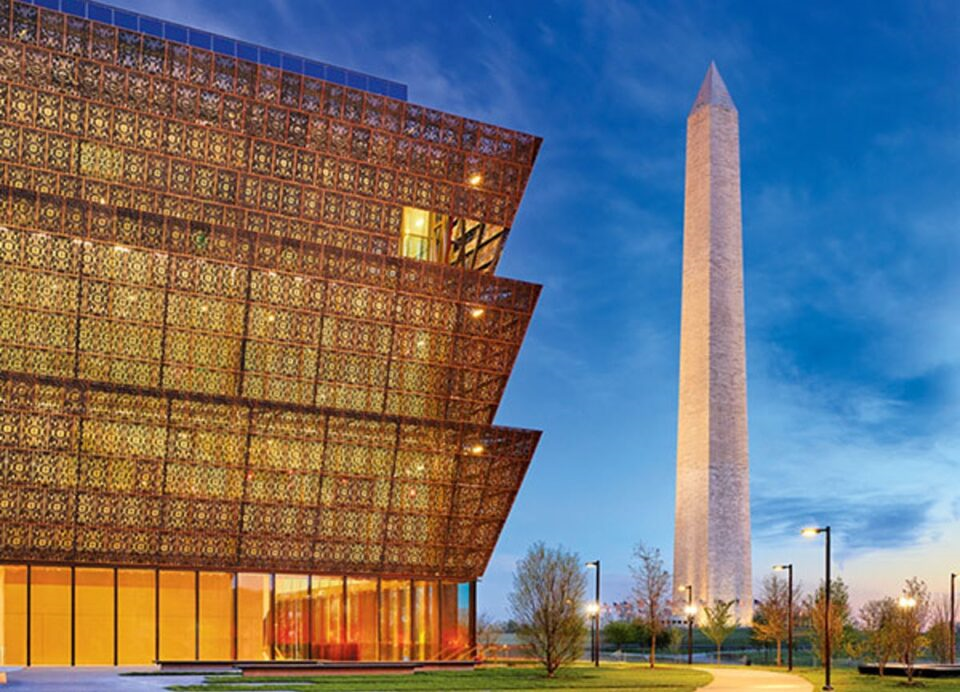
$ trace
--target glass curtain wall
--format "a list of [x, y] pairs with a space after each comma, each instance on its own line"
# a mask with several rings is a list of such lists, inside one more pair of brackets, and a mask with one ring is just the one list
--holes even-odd
[[233, 588], [233, 575], [229, 573], [209, 572], [200, 572], [199, 580], [199, 660], [234, 660], [233, 644], [234, 638]]
[[309, 658], [309, 604], [308, 577], [301, 575], [277, 575], [275, 599], [276, 603], [276, 660], [303, 660]]
[[203, 572], [170, 570], [0, 565], [0, 666], [45, 665], [145, 665], [154, 661], [297, 660], [393, 661], [462, 659], [471, 656], [471, 584], [453, 582], [254, 573]]
[[117, 575], [117, 664], [122, 665], [140, 665], [152, 663], [156, 656], [156, 571], [143, 569], [135, 570], [120, 569]]
[[42, 567], [36, 566], [31, 568], [30, 581], [30, 638], [31, 664], [36, 665], [54, 665], [63, 666], [71, 664], [71, 569], [64, 567]]
[[313, 576], [312, 581], [312, 645], [310, 657], [319, 660], [343, 660], [342, 639], [345, 626], [343, 607], [345, 592], [345, 582], [343, 577], [333, 577]]
[[414, 633], [414, 658], [418, 660], [433, 660], [437, 658], [439, 653], [439, 592], [438, 583], [431, 581], [415, 581], [414, 586], [414, 616], [415, 620]]
[[186, 571], [161, 571], [159, 581], [159, 659], [165, 661], [196, 660], [196, 573]]
[[407, 580], [382, 580], [381, 585], [380, 612], [380, 659], [388, 661], [406, 661], [411, 659], [411, 582]]
[[0, 666], [19, 666], [26, 665], [27, 609], [27, 568], [23, 566], [0, 566]]
[[345, 660], [378, 660], [378, 579], [347, 578], [347, 639], [344, 654]]
[[237, 604], [237, 659], [250, 661], [270, 659], [273, 645], [273, 614], [271, 594], [271, 576], [267, 574], [254, 574], [240, 573], [238, 577]]
[[470, 655], [470, 583], [443, 582], [441, 586], [441, 624], [442, 648], [440, 659], [461, 659]]
[[75, 572], [75, 593], [74, 634], [75, 660], [76, 665], [114, 665], [114, 570], [77, 568]]

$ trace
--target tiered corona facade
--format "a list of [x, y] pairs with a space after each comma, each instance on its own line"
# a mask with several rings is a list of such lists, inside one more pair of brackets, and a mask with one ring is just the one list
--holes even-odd
[[143, 663], [151, 660], [232, 658], [437, 659], [471, 655], [475, 580], [483, 573], [537, 444], [540, 433], [492, 425], [540, 288], [493, 274], [539, 147], [537, 138], [407, 103], [402, 86], [81, 0], [0, 1], [0, 664]]

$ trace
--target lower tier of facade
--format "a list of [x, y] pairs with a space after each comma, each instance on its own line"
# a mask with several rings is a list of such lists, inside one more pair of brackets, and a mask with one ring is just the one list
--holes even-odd
[[453, 660], [471, 658], [475, 647], [476, 582], [295, 574], [195, 571], [189, 570], [33, 565], [0, 565], [0, 665], [144, 665], [155, 661], [296, 660], [370, 661]]

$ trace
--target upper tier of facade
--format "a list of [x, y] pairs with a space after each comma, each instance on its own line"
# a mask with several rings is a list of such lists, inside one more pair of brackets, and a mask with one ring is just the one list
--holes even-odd
[[[0, 133], [0, 151], [30, 166], [32, 187], [67, 196], [185, 219], [239, 227], [255, 232], [304, 239], [378, 254], [403, 255], [493, 272], [540, 146], [538, 138], [304, 75], [24, 3], [0, 0], [0, 76], [8, 123]], [[6, 175], [7, 185], [23, 183]]]

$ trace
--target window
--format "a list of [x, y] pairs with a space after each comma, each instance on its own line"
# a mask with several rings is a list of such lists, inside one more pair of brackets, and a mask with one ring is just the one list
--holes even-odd
[[418, 260], [444, 263], [448, 262], [449, 246], [448, 220], [445, 215], [436, 214], [429, 211], [410, 207], [404, 207], [402, 222], [401, 256]]

